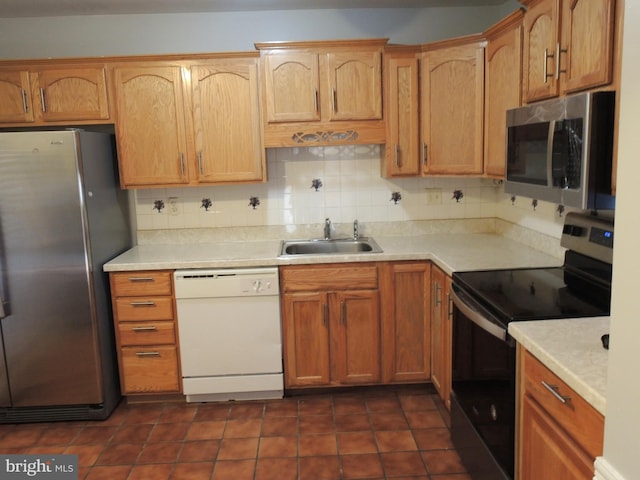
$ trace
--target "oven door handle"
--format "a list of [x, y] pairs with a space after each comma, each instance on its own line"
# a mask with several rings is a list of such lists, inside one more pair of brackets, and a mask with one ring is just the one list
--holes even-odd
[[507, 336], [507, 330], [492, 322], [476, 310], [463, 301], [453, 289], [450, 292], [454, 304], [465, 316], [483, 330], [500, 339], [506, 342]]

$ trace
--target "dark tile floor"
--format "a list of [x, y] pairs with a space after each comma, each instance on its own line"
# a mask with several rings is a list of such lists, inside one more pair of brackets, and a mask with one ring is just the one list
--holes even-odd
[[281, 400], [196, 404], [174, 403], [121, 404], [107, 421], [0, 425], [0, 453], [75, 453], [79, 459], [79, 480], [320, 480], [327, 479], [470, 480], [450, 440], [446, 415], [437, 396], [423, 387], [410, 387], [295, 396]]

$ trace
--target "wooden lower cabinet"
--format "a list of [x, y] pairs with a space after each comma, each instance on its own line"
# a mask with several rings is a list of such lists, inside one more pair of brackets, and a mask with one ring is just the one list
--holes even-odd
[[432, 266], [429, 262], [386, 262], [381, 264], [381, 273], [383, 347], [382, 351], [383, 365], [383, 382], [390, 383], [428, 381], [431, 375], [430, 312], [430, 274]]
[[452, 311], [450, 295], [451, 279], [444, 271], [433, 265], [431, 272], [431, 287], [432, 291], [431, 304], [431, 362], [432, 366], [431, 377], [432, 382], [446, 406], [450, 410], [450, 399], [452, 375]]
[[111, 273], [110, 278], [115, 327], [116, 346], [118, 355], [121, 390], [124, 395], [161, 394], [181, 393], [180, 370], [172, 271], [133, 271], [125, 272]]
[[346, 264], [281, 267], [283, 339], [285, 364], [285, 387], [294, 387], [363, 384], [375, 384], [380, 382], [381, 376], [380, 349], [380, 306], [377, 268], [376, 264], [360, 264], [353, 266]]
[[536, 480], [544, 478], [556, 478], [566, 480], [592, 480], [594, 473], [594, 462], [596, 457], [602, 455], [604, 434], [604, 417], [530, 353], [518, 345], [519, 367], [520, 409], [518, 427], [518, 479], [523, 480]]

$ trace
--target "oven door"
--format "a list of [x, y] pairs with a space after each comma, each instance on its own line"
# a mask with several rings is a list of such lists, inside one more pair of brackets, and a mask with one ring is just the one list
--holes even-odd
[[469, 473], [474, 480], [491, 480], [514, 479], [515, 421], [515, 342], [508, 336], [506, 327], [476, 302], [455, 283], [452, 288], [453, 310], [453, 340], [451, 414], [452, 439]]

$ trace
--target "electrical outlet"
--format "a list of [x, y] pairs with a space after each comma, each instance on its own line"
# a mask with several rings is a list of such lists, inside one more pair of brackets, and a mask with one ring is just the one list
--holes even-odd
[[175, 216], [179, 214], [178, 199], [178, 197], [169, 197], [168, 200], [168, 211], [169, 215]]
[[438, 188], [426, 188], [426, 205], [437, 205], [442, 204], [442, 190]]

